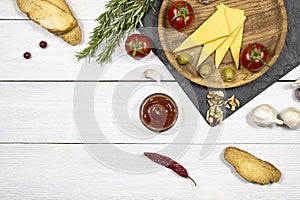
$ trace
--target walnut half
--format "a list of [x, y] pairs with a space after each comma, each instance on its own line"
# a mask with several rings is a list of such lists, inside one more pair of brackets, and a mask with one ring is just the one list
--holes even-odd
[[208, 104], [211, 106], [222, 106], [224, 103], [224, 93], [221, 91], [212, 91], [207, 94]]
[[222, 108], [224, 108], [224, 107], [229, 110], [234, 111], [240, 106], [240, 102], [236, 97], [235, 99], [235, 95], [232, 95], [229, 99], [225, 100], [224, 98], [225, 96], [223, 91], [210, 91], [207, 95], [207, 101], [210, 106], [207, 112], [206, 119], [208, 123], [212, 125], [216, 125], [221, 123], [223, 119], [223, 112]]
[[207, 112], [206, 119], [207, 120], [209, 124], [214, 124], [212, 125], [220, 124], [222, 122], [223, 118], [223, 113], [222, 109], [218, 106], [211, 106], [208, 110]]
[[240, 102], [236, 97], [235, 99], [235, 95], [232, 95], [225, 103], [225, 107], [230, 110], [233, 111], [235, 111], [237, 108], [238, 107], [240, 106]]

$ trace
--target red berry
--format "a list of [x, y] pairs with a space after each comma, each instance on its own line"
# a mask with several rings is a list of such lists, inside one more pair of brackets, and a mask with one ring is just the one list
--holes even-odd
[[300, 101], [300, 88], [298, 88], [294, 91], [294, 95], [297, 100]]
[[47, 47], [47, 42], [45, 41], [41, 41], [39, 44], [40, 47], [44, 49], [45, 48]]
[[25, 52], [23, 55], [24, 58], [26, 59], [30, 59], [31, 57], [31, 53], [29, 52]]

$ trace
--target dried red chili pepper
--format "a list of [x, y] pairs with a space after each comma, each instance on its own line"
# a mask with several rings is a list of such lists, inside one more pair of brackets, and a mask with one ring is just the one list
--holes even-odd
[[155, 162], [168, 168], [171, 169], [180, 176], [186, 178], [190, 179], [194, 184], [196, 186], [197, 186], [196, 182], [189, 176], [187, 170], [181, 165], [172, 159], [166, 156], [161, 155], [156, 153], [146, 152], [144, 152], [144, 155], [154, 162]]

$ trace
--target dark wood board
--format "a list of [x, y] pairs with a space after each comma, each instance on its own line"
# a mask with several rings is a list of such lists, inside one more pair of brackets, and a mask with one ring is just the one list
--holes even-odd
[[[300, 12], [300, 5], [298, 0], [286, 0], [284, 1], [288, 18], [288, 30], [285, 44], [279, 57], [272, 67], [264, 74], [252, 82], [239, 87], [225, 89], [226, 96], [229, 97], [234, 93], [241, 103], [240, 108], [246, 104], [282, 77], [300, 64]], [[157, 25], [158, 27], [158, 16], [162, 0], [157, 0], [156, 10], [150, 9], [147, 15], [144, 16], [143, 22], [145, 29], [140, 29], [141, 32], [151, 38], [154, 46], [153, 51], [159, 58], [174, 77], [179, 84], [199, 111], [204, 118], [206, 116], [206, 112], [209, 107], [206, 97], [208, 91], [215, 90], [214, 88], [210, 88], [193, 83], [177, 72], [177, 71], [169, 62], [161, 46], [159, 39]], [[227, 110], [225, 117], [226, 118], [234, 113]]]

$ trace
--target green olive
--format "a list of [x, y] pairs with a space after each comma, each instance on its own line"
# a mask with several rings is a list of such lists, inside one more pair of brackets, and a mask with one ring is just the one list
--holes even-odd
[[232, 68], [228, 67], [229, 68], [224, 69], [223, 74], [224, 80], [227, 82], [232, 82], [234, 81], [235, 73], [235, 72]]
[[205, 64], [201, 66], [199, 72], [200, 76], [205, 79], [209, 77], [211, 75], [212, 71], [212, 69], [210, 65], [206, 64]]
[[191, 57], [188, 53], [184, 53], [184, 54], [179, 55], [177, 58], [178, 63], [182, 65], [184, 65], [190, 62], [191, 61]]

